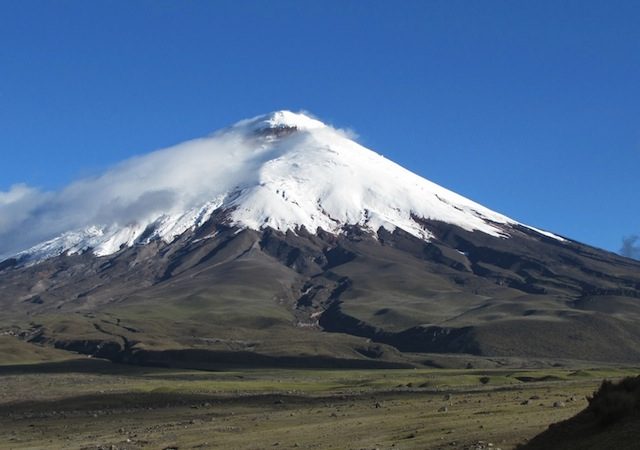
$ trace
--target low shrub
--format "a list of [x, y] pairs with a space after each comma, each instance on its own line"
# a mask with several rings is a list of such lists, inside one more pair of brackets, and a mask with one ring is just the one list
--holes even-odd
[[618, 383], [614, 383], [607, 380], [603, 381], [598, 391], [593, 396], [588, 398], [589, 403], [588, 410], [593, 413], [600, 424], [604, 426], [609, 425], [633, 414], [640, 412], [640, 376], [637, 377], [627, 378]]

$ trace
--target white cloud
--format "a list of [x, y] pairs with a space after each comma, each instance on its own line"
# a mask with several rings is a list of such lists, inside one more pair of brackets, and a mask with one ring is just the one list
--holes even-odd
[[8, 191], [4, 192], [0, 191], [0, 236], [7, 233], [11, 233], [31, 216], [48, 198], [49, 194], [41, 192], [24, 184], [18, 184], [11, 187]]
[[640, 260], [640, 236], [636, 235], [632, 235], [623, 238], [622, 246], [619, 252], [624, 256]]
[[209, 196], [214, 196], [233, 185], [238, 175], [246, 183], [248, 173], [228, 172], [230, 166], [251, 168], [252, 164], [243, 164], [243, 158], [252, 154], [249, 143], [240, 133], [228, 132], [194, 140], [127, 160], [96, 177], [79, 180], [56, 192], [44, 192], [23, 184], [14, 185], [6, 192], [0, 191], [0, 257], [6, 257], [69, 231], [80, 230], [89, 226], [119, 226], [152, 221], [162, 214], [180, 211], [196, 206]]

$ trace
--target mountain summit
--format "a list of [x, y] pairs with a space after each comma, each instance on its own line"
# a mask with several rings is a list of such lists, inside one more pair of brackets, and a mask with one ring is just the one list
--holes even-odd
[[328, 127], [324, 123], [311, 117], [304, 113], [295, 113], [285, 110], [273, 112], [269, 114], [258, 116], [250, 119], [246, 119], [236, 123], [233, 127], [235, 129], [247, 129], [256, 132], [261, 132], [269, 129], [273, 130], [282, 129], [310, 130]]
[[[37, 261], [68, 252], [74, 254], [90, 250], [97, 256], [111, 255], [124, 247], [148, 243], [158, 238], [169, 243], [187, 230], [200, 226], [214, 214], [225, 212], [229, 225], [256, 230], [269, 228], [283, 232], [303, 229], [314, 235], [319, 229], [339, 235], [347, 226], [358, 226], [374, 235], [381, 227], [392, 233], [397, 228], [425, 241], [434, 238], [424, 220], [434, 220], [456, 225], [464, 229], [507, 238], [517, 222], [439, 186], [409, 171], [351, 140], [346, 133], [301, 113], [279, 111], [240, 122], [207, 138], [191, 141], [126, 162], [95, 180], [82, 181], [74, 186], [73, 197], [92, 198], [87, 213], [79, 216], [78, 224], [70, 223], [67, 229], [59, 228], [59, 234], [36, 244], [18, 256], [28, 261]], [[63, 191], [59, 193], [62, 212], [75, 209]], [[47, 214], [37, 219], [46, 223]], [[60, 215], [54, 209], [47, 216]], [[556, 235], [537, 231], [560, 240]]]
[[561, 364], [568, 359], [638, 363], [640, 359], [640, 263], [526, 226], [426, 180], [353, 141], [348, 134], [304, 114], [280, 111], [239, 122], [214, 134], [128, 160], [97, 177], [78, 181], [57, 193], [35, 193], [23, 186], [1, 203], [0, 254], [13, 257], [0, 258], [0, 333], [32, 342], [131, 363], [211, 367], [222, 364], [377, 367], [427, 365], [442, 354], [456, 353], [455, 364], [522, 364], [523, 359], [540, 364]]

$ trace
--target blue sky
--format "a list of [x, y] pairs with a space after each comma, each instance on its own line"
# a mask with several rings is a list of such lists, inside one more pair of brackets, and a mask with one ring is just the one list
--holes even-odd
[[56, 189], [79, 177], [91, 175], [123, 159], [206, 134], [238, 120], [277, 109], [308, 110], [330, 124], [355, 129], [361, 143], [429, 179], [521, 221], [617, 252], [623, 236], [640, 233], [640, 215], [637, 198], [640, 188], [640, 2], [636, 1], [346, 1], [41, 1], [25, 0], [0, 4], [0, 192], [19, 182], [45, 189]]

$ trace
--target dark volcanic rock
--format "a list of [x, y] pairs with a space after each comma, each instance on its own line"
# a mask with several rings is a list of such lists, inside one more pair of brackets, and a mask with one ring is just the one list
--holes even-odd
[[[318, 230], [315, 235], [304, 229], [293, 232], [238, 230], [226, 225], [225, 213], [219, 213], [199, 229], [187, 232], [168, 245], [160, 242], [125, 249], [104, 258], [89, 254], [56, 257], [25, 268], [12, 259], [0, 264], [0, 327], [10, 328], [17, 318], [28, 314], [33, 326], [39, 326], [37, 340], [71, 350], [117, 360], [164, 364], [168, 358], [218, 357], [230, 361], [226, 352], [269, 357], [264, 364], [298, 365], [317, 355], [332, 360], [401, 360], [400, 352], [468, 353], [477, 355], [564, 358], [633, 362], [640, 360], [640, 262], [567, 240], [558, 241], [524, 227], [505, 229], [512, 237], [500, 238], [435, 221], [420, 221], [436, 237], [428, 243], [399, 230], [392, 233], [380, 228], [376, 236], [351, 226], [340, 236]], [[24, 330], [25, 339], [37, 338]], [[283, 357], [296, 356], [300, 360], [287, 360]]]

